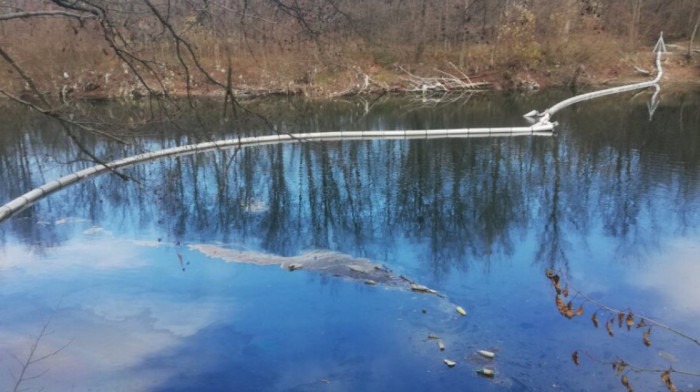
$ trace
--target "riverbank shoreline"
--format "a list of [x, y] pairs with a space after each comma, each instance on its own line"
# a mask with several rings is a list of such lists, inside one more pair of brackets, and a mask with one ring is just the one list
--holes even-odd
[[[275, 96], [300, 96], [312, 99], [328, 99], [355, 96], [369, 96], [383, 94], [412, 94], [435, 95], [456, 93], [495, 91], [531, 92], [547, 88], [569, 88], [573, 90], [591, 90], [651, 80], [656, 74], [651, 53], [639, 52], [632, 56], [642, 65], [634, 65], [629, 61], [608, 64], [590, 70], [583, 64], [576, 66], [572, 64], [534, 69], [488, 69], [470, 76], [450, 62], [445, 68], [418, 66], [407, 67], [396, 65], [388, 69], [371, 63], [362, 66], [351, 66], [339, 71], [312, 69], [305, 78], [290, 80], [283, 74], [272, 75], [266, 70], [244, 69], [235, 78], [227, 74], [233, 71], [221, 69], [211, 74], [216, 83], [204, 78], [192, 78], [188, 86], [184, 78], [171, 77], [160, 81], [141, 79], [126, 71], [118, 74], [89, 72], [75, 76], [66, 73], [43, 84], [42, 92], [49, 97], [58, 99], [64, 104], [74, 100], [129, 99], [139, 99], [151, 96], [160, 97], [185, 98], [189, 97], [224, 98], [228, 91], [238, 100], [261, 98]], [[689, 59], [678, 49], [663, 56], [664, 75], [660, 83], [665, 88], [685, 90], [700, 88], [700, 61], [696, 56]], [[10, 89], [13, 97], [32, 102], [36, 98], [30, 89]]]

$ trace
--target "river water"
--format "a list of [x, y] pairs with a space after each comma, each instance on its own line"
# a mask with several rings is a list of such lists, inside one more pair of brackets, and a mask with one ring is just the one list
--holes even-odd
[[[663, 327], [625, 328], [629, 313], [636, 324], [645, 316], [694, 338], [700, 337], [700, 231], [700, 93], [661, 93], [661, 104], [650, 120], [646, 94], [618, 96], [581, 104], [557, 114], [557, 135], [437, 140], [375, 140], [275, 145], [170, 158], [126, 169], [130, 182], [106, 174], [60, 191], [0, 225], [0, 386], [10, 391], [28, 362], [19, 389], [57, 391], [267, 391], [458, 390], [491, 391], [578, 391], [623, 390], [622, 375], [638, 390], [663, 390], [662, 370], [698, 371], [700, 345]], [[550, 106], [568, 92], [547, 90], [531, 96], [487, 94], [440, 103], [408, 97], [328, 101], [270, 100], [251, 103], [282, 132], [402, 129], [526, 125], [521, 113]], [[76, 158], [76, 149], [54, 123], [22, 109], [0, 106], [0, 203], [4, 203], [38, 185], [91, 164]], [[217, 110], [142, 129], [127, 146], [86, 135], [80, 140], [87, 147], [111, 159], [162, 147], [269, 132], [257, 121], [207, 127]], [[555, 303], [555, 289], [544, 273], [548, 268], [558, 274], [575, 311], [582, 304], [583, 315], [569, 319], [561, 315]], [[143, 104], [84, 103], [118, 121], [145, 115]], [[289, 263], [322, 258], [342, 264], [333, 270], [306, 268], [290, 272]], [[371, 281], [372, 273], [342, 270], [350, 259], [390, 273], [391, 279]], [[678, 388], [699, 389], [700, 378], [673, 373], [670, 377]], [[439, 295], [411, 291], [408, 280], [435, 290]], [[496, 371], [493, 379], [476, 374], [483, 367]], [[477, 355], [478, 350], [495, 352], [494, 360]], [[630, 364], [618, 374], [610, 362]], [[616, 313], [605, 306], [625, 313], [621, 328]], [[441, 351], [433, 335], [438, 335], [446, 350]], [[447, 368], [444, 358], [457, 363]]]

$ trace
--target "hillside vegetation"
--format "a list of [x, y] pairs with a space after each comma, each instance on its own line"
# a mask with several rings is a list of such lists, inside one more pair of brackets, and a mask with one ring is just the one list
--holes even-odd
[[436, 82], [458, 82], [456, 87], [533, 89], [541, 86], [613, 83], [644, 75], [640, 70], [654, 71], [650, 49], [662, 31], [676, 54], [666, 61], [670, 70], [679, 69], [682, 80], [697, 79], [696, 51], [689, 50], [700, 21], [700, 3], [696, 0], [221, 0], [101, 0], [79, 1], [55, 0], [5, 0], [0, 3], [0, 81], [3, 91], [19, 96], [34, 95], [28, 77], [48, 96], [66, 98], [79, 97], [140, 96], [150, 94], [222, 94], [227, 90], [239, 96], [277, 93], [328, 96], [392, 90], [418, 90], [436, 86]]

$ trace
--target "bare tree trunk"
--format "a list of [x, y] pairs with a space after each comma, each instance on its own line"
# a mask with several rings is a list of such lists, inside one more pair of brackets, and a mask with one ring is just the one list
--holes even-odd
[[695, 24], [692, 32], [690, 38], [689, 42], [688, 51], [686, 57], [689, 61], [691, 59], [694, 41], [697, 31], [700, 25], [700, 10], [699, 10]]
[[637, 31], [641, 16], [642, 0], [633, 0], [632, 5], [632, 12], [630, 24], [629, 29], [629, 37], [630, 45], [636, 46], [637, 40]]

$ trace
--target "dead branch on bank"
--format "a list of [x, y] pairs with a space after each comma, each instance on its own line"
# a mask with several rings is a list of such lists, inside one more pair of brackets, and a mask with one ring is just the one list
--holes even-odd
[[449, 63], [453, 67], [455, 73], [451, 73], [437, 69], [433, 70], [442, 76], [428, 77], [422, 77], [414, 74], [401, 67], [399, 68], [408, 76], [401, 79], [409, 85], [405, 90], [409, 92], [432, 93], [438, 92], [440, 93], [456, 91], [470, 91], [481, 90], [489, 88], [491, 84], [487, 82], [473, 82], [466, 74], [453, 64]]

